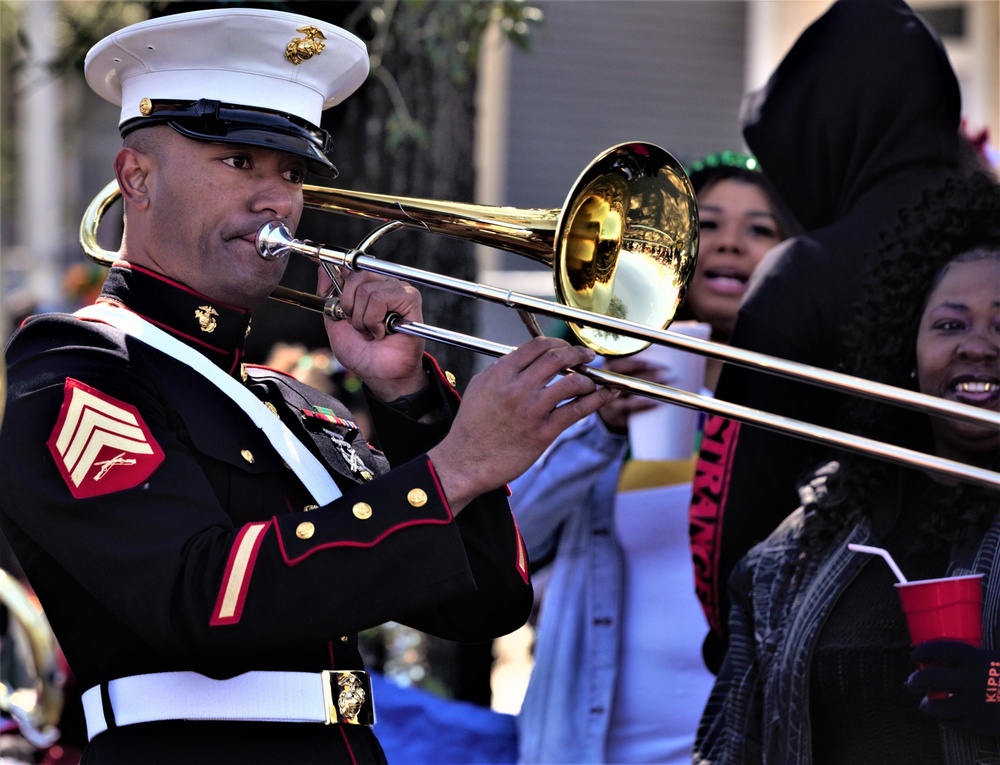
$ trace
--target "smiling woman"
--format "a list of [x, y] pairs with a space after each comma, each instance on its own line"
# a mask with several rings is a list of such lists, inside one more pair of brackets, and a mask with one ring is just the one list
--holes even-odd
[[[989, 703], [990, 662], [1000, 663], [1000, 505], [996, 491], [961, 484], [852, 454], [818, 468], [800, 492], [803, 504], [771, 536], [744, 556], [732, 575], [731, 643], [699, 728], [695, 763], [816, 762], [820, 751], [827, 762], [899, 762], [958, 763], [994, 761], [1000, 753], [1000, 704]], [[849, 373], [985, 408], [1000, 409], [1000, 184], [979, 173], [971, 178], [950, 177], [926, 192], [919, 204], [906, 210], [874, 256], [878, 262], [848, 329]], [[850, 551], [851, 542], [884, 548], [910, 580], [982, 574], [985, 582], [982, 647], [943, 641], [922, 643], [914, 654], [890, 570]], [[859, 398], [847, 403], [848, 421], [856, 433], [996, 470], [1000, 461], [1000, 434], [994, 429], [965, 425]]]
[[[1000, 340], [1000, 248], [981, 248], [960, 255], [943, 267], [924, 310], [917, 339], [917, 377], [920, 391], [979, 407], [1000, 408]], [[934, 418], [931, 423], [937, 455], [973, 463], [1000, 451], [1000, 434], [996, 430], [944, 418]]]

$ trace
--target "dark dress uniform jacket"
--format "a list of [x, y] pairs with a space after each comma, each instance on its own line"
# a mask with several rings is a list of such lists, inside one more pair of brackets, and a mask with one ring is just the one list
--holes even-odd
[[[239, 363], [250, 314], [215, 302], [139, 268], [118, 264], [110, 271], [103, 298], [131, 308], [238, 378], [327, 466], [344, 496], [320, 508], [245, 411], [191, 367], [109, 325], [56, 313], [27, 321], [7, 347], [8, 402], [0, 438], [0, 524], [45, 610], [81, 690], [130, 675], [182, 670], [222, 679], [252, 670], [320, 671], [363, 668], [356, 632], [392, 620], [451, 640], [480, 642], [523, 625], [532, 602], [524, 549], [502, 490], [483, 495], [454, 518], [425, 452], [445, 435], [458, 400], [429, 356], [425, 365], [445, 414], [429, 425], [413, 419], [400, 407], [369, 401], [383, 454], [368, 447], [341, 403], [283, 374]], [[353, 724], [170, 722], [112, 727], [89, 744], [83, 761], [340, 762], [377, 760], [383, 756], [370, 728]]]

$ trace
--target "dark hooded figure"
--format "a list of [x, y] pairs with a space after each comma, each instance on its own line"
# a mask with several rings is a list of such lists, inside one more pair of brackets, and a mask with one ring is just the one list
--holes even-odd
[[[940, 38], [901, 0], [839, 0], [802, 34], [761, 91], [750, 94], [744, 103], [743, 132], [749, 147], [806, 232], [774, 249], [763, 261], [738, 315], [731, 345], [829, 369], [838, 369], [843, 359], [842, 326], [850, 316], [868, 267], [863, 253], [874, 250], [881, 233], [892, 226], [900, 209], [918, 200], [921, 190], [947, 170], [960, 167], [960, 91]], [[691, 525], [698, 590], [713, 630], [706, 645], [706, 661], [715, 669], [725, 639], [727, 574], [752, 545], [766, 537], [798, 503], [797, 482], [823, 458], [823, 446], [712, 415], [707, 423], [694, 484]], [[838, 429], [838, 393], [728, 364], [721, 373], [717, 398]]]

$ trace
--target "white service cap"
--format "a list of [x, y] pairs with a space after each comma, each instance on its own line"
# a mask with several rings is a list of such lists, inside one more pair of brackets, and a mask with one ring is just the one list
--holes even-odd
[[165, 123], [194, 140], [256, 145], [288, 151], [309, 158], [312, 169], [328, 176], [337, 172], [326, 155], [330, 137], [319, 126], [323, 110], [340, 103], [363, 83], [369, 71], [368, 53], [363, 41], [337, 26], [302, 15], [263, 9], [217, 9], [171, 15], [131, 25], [104, 38], [89, 51], [85, 63], [85, 76], [90, 87], [103, 98], [122, 107], [119, 125], [123, 135], [141, 126]]

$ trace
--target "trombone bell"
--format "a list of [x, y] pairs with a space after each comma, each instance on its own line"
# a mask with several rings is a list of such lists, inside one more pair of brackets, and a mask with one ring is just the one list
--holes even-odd
[[[654, 144], [631, 142], [611, 147], [594, 159], [579, 176], [560, 209], [530, 209], [488, 206], [384, 195], [310, 185], [304, 186], [304, 203], [311, 208], [385, 222], [393, 222], [513, 252], [553, 268], [553, 290], [559, 304], [614, 318], [631, 320], [656, 329], [664, 329], [671, 323], [693, 277], [699, 231], [696, 196], [684, 169], [671, 154]], [[650, 342], [574, 323], [568, 325], [580, 341], [603, 356], [629, 355], [647, 347]]]
[[[592, 162], [581, 175], [567, 199], [557, 225], [554, 268], [555, 293], [560, 304], [616, 319], [622, 319], [663, 330], [671, 323], [693, 277], [699, 237], [697, 202], [691, 183], [680, 164], [666, 151], [652, 144], [630, 143], [613, 147]], [[572, 323], [568, 325], [581, 342], [603, 356], [629, 355], [645, 348], [650, 342], [603, 329]]]

